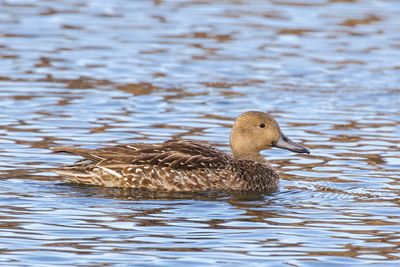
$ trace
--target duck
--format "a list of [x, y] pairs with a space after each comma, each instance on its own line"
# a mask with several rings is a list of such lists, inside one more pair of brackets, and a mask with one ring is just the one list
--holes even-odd
[[284, 135], [277, 122], [269, 113], [258, 111], [246, 111], [235, 120], [230, 133], [230, 142], [231, 154], [226, 153], [204, 142], [190, 140], [176, 139], [169, 140], [162, 143], [151, 144], [139, 143], [127, 144], [90, 149], [74, 147], [54, 147], [52, 151], [68, 153], [84, 158], [71, 165], [61, 166], [54, 171], [68, 183], [95, 186], [124, 188], [157, 191], [185, 192], [219, 190], [238, 191], [269, 192], [278, 190], [280, 177], [278, 173], [259, 152], [274, 147], [285, 149], [299, 153], [310, 153], [309, 149], [293, 141]]

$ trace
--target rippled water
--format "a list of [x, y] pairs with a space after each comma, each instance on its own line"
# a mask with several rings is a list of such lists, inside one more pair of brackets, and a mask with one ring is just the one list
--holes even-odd
[[[251, 266], [342, 266], [347, 265], [400, 266], [400, 94], [400, 2], [385, 0], [171, 1], [120, 1], [80, 0], [66, 1], [0, 0], [0, 225], [0, 265], [17, 265], [119, 266], [126, 265], [207, 265], [230, 266], [241, 263]], [[228, 136], [232, 120], [244, 110], [265, 110], [276, 116], [287, 135], [312, 149], [312, 155], [301, 155], [275, 149], [264, 152], [283, 177], [280, 191], [270, 195], [235, 195], [223, 193], [185, 194], [165, 194], [65, 185], [45, 169], [74, 162], [75, 157], [50, 153], [49, 147], [61, 145], [82, 145], [88, 147], [134, 142], [157, 142], [176, 137], [205, 140], [228, 152]], [[36, 168], [44, 169], [41, 173], [31, 171]]]

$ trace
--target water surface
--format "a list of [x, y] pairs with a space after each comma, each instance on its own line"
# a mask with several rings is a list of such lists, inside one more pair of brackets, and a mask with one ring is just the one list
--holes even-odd
[[[318, 1], [299, 0], [253, 1], [82, 1], [24, 1], [2, 0], [0, 4], [0, 178], [0, 265], [124, 266], [129, 265], [232, 266], [241, 263], [251, 266], [400, 266], [400, 145], [400, 31], [400, 4], [395, 1], [342, 0]], [[65, 185], [45, 169], [75, 162], [76, 157], [51, 153], [49, 147], [63, 145], [79, 145], [91, 147], [133, 142], [159, 142], [172, 138], [187, 138], [207, 141], [228, 152], [228, 133], [234, 118], [245, 110], [264, 110], [274, 115], [287, 135], [311, 149], [312, 155], [302, 155], [275, 149], [263, 153], [283, 176], [280, 191], [269, 195], [210, 192], [199, 194], [165, 194]], [[36, 168], [44, 170], [38, 174], [29, 171]]]

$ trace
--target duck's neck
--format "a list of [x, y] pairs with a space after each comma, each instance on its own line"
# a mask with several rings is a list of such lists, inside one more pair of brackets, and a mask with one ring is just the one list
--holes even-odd
[[250, 160], [258, 162], [266, 162], [265, 158], [259, 153], [257, 152], [250, 152], [244, 151], [238, 152], [240, 151], [234, 151], [236, 150], [232, 149], [232, 153], [234, 158], [237, 159], [241, 159]]
[[252, 141], [249, 136], [248, 137], [245, 133], [239, 132], [233, 127], [230, 137], [230, 145], [233, 157], [236, 159], [243, 159], [250, 160], [258, 162], [266, 162], [266, 161], [263, 156], [259, 153], [261, 149], [258, 149], [257, 144], [253, 142]]

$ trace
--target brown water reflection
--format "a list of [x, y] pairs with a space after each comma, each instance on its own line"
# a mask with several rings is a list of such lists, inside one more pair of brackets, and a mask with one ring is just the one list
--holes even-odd
[[[276, 1], [80, 1], [25, 1], [0, 0], [0, 156], [0, 265], [127, 265], [234, 265], [242, 262], [250, 266], [396, 266], [400, 264], [400, 193], [400, 126], [399, 26], [400, 5], [395, 1], [384, 0]], [[254, 109], [268, 111], [276, 117], [287, 134], [312, 150], [312, 155], [295, 155], [285, 151], [271, 150], [264, 154], [283, 175], [281, 190], [273, 194], [255, 195], [214, 192], [199, 194], [167, 194], [63, 185], [46, 169], [75, 161], [75, 157], [50, 154], [49, 147], [63, 145], [80, 145], [91, 147], [131, 142], [159, 142], [174, 137], [204, 140], [228, 151], [228, 136], [232, 121], [240, 112]]]

